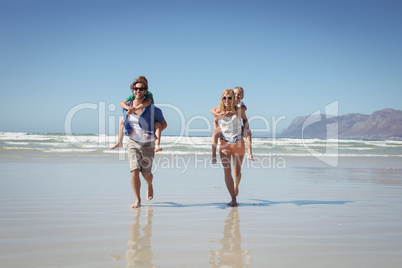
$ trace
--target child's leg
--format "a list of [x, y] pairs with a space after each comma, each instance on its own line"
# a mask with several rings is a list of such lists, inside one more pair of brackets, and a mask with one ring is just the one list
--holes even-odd
[[218, 125], [215, 129], [215, 123], [214, 125], [214, 131], [212, 135], [212, 164], [216, 164], [217, 163], [216, 154], [218, 140], [221, 136], [221, 130], [219, 126]]
[[250, 129], [247, 129], [246, 132], [246, 143], [248, 152], [248, 156], [247, 159], [254, 161], [254, 159], [252, 153], [252, 146], [251, 137], [252, 135]]
[[122, 117], [119, 122], [119, 127], [118, 140], [116, 144], [109, 149], [112, 150], [116, 148], [122, 148], [123, 146], [123, 139], [124, 135], [123, 130], [124, 130], [123, 121], [123, 117]]
[[164, 150], [160, 147], [161, 131], [161, 123], [156, 121], [155, 121], [154, 125], [155, 131], [155, 152], [158, 152]]

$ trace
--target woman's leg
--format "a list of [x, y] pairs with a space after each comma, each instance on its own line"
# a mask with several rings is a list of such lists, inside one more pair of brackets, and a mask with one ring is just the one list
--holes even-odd
[[230, 151], [226, 150], [221, 150], [220, 152], [221, 162], [223, 166], [224, 170], [225, 183], [231, 197], [231, 202], [226, 205], [231, 206], [233, 206], [231, 207], [237, 206], [236, 193], [235, 195], [234, 187], [234, 183], [233, 178], [231, 172], [231, 156]]
[[234, 189], [236, 196], [239, 194], [239, 186], [241, 179], [242, 175], [241, 173], [241, 169], [244, 157], [244, 155], [233, 154], [233, 164], [234, 168], [233, 168], [235, 179], [234, 185]]

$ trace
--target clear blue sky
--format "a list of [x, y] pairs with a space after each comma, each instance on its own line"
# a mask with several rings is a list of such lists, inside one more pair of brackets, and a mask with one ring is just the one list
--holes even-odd
[[[272, 117], [287, 117], [278, 124], [279, 129], [286, 128], [296, 116], [308, 115], [335, 101], [339, 101], [339, 114], [358, 113], [368, 114], [384, 108], [402, 109], [402, 0], [352, 0], [242, 1], [216, 0], [188, 1], [50, 0], [0, 0], [0, 55], [1, 80], [0, 131], [49, 132], [63, 133], [66, 117], [71, 109], [93, 105], [97, 110], [88, 109], [78, 110], [71, 119], [73, 133], [98, 133], [99, 121], [104, 121], [106, 132], [116, 127], [112, 120], [122, 113], [119, 108], [113, 111], [111, 104], [116, 106], [130, 94], [129, 85], [139, 74], [148, 77], [150, 90], [154, 95], [156, 103], [174, 105], [184, 115], [184, 124], [193, 121], [192, 127], [204, 128], [207, 124], [199, 118], [207, 118], [212, 122], [209, 110], [218, 105], [221, 94], [225, 88], [244, 87], [248, 118], [265, 118], [272, 124]], [[166, 106], [163, 110], [169, 126], [164, 134], [177, 135], [183, 123], [177, 111]], [[260, 128], [261, 119], [252, 122], [252, 128]]]

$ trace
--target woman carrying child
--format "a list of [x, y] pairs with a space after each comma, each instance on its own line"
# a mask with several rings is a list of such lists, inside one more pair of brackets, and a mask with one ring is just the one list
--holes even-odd
[[[239, 192], [239, 186], [242, 174], [240, 173], [245, 152], [245, 144], [242, 135], [242, 127], [241, 120], [247, 120], [244, 108], [235, 109], [235, 97], [232, 89], [227, 89], [223, 91], [221, 98], [220, 104], [216, 111], [221, 116], [217, 119], [220, 123], [221, 134], [220, 141], [219, 152], [224, 171], [225, 183], [231, 197], [231, 201], [226, 205], [234, 207], [238, 205], [236, 198]], [[234, 179], [233, 181], [231, 167], [233, 159], [233, 165]]]
[[[212, 164], [217, 164], [216, 155], [216, 151], [218, 140], [221, 135], [221, 131], [219, 127], [218, 122], [219, 117], [223, 114], [218, 112], [219, 108], [218, 106], [210, 111], [215, 117], [213, 127], [214, 125], [214, 131], [212, 135]], [[248, 126], [248, 120], [246, 116], [244, 116], [243, 123], [242, 131], [242, 135], [246, 138], [246, 142], [248, 154], [248, 160], [254, 161], [252, 150], [251, 132]], [[236, 110], [241, 108], [246, 112], [247, 108], [242, 100], [244, 97], [244, 91], [242, 87], [235, 87], [233, 91], [235, 96], [234, 100], [235, 108]]]

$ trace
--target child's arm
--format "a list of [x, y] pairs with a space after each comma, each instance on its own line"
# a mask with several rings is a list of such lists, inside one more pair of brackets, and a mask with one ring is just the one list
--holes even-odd
[[127, 100], [123, 100], [120, 104], [120, 106], [124, 109], [128, 110], [132, 108], [132, 106], [129, 106], [126, 104]]
[[129, 106], [126, 104], [127, 100], [123, 100], [120, 104], [120, 106], [124, 109], [126, 109], [128, 114], [132, 113], [136, 110], [138, 109], [142, 109], [147, 107], [151, 104], [152, 100], [151, 98], [146, 98], [143, 103], [135, 107], [131, 106]]
[[148, 97], [141, 103], [141, 104], [133, 108], [133, 111], [140, 109], [146, 108], [147, 107], [152, 103], [152, 99]]
[[233, 115], [233, 113], [229, 112], [221, 112], [219, 109], [219, 107], [215, 107], [217, 108], [213, 108], [210, 112], [216, 117], [214, 118], [221, 119], [222, 117], [229, 116]]
[[217, 107], [212, 109], [211, 110], [210, 112], [216, 117], [219, 117], [220, 115], [219, 107]]

